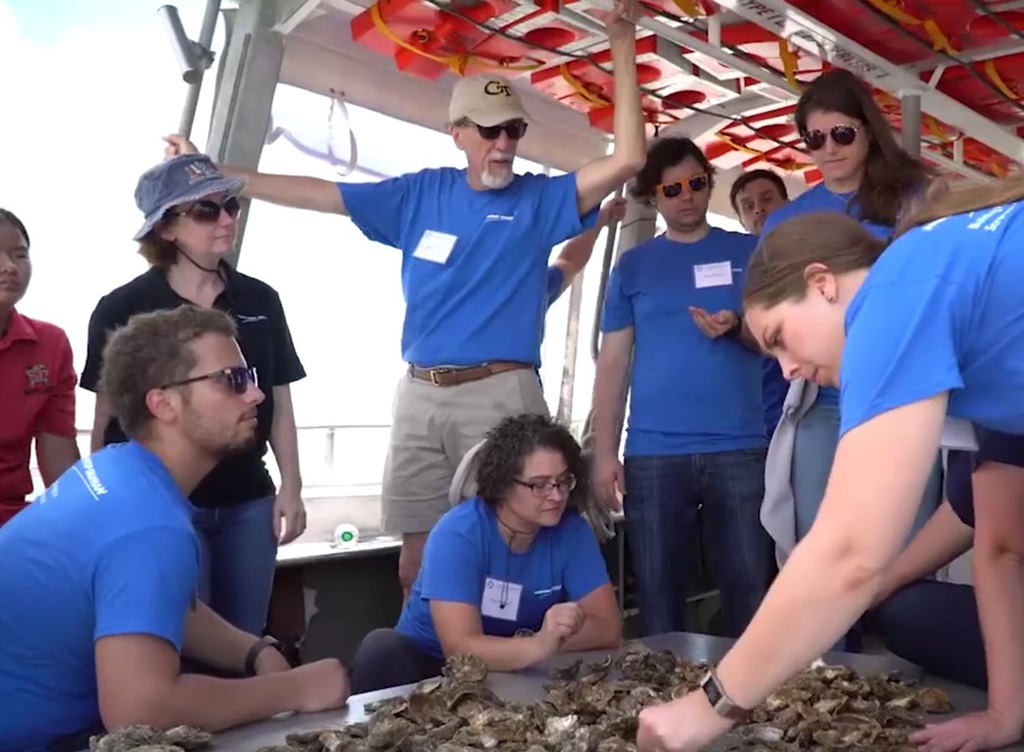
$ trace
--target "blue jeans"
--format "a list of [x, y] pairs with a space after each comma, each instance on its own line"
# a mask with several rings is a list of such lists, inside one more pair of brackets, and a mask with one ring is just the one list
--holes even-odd
[[692, 594], [689, 576], [697, 536], [703, 528], [703, 541], [720, 595], [723, 623], [729, 636], [739, 636], [759, 606], [775, 574], [773, 544], [758, 518], [764, 491], [765, 449], [757, 449], [677, 456], [628, 456], [624, 462], [626, 493], [624, 509], [641, 625], [645, 635], [686, 630], [686, 598]]
[[262, 635], [266, 624], [276, 563], [277, 545], [273, 532], [273, 508], [275, 496], [221, 508], [196, 508], [193, 514], [193, 523], [202, 545], [202, 562], [199, 587], [199, 598], [229, 623], [250, 634]]
[[[791, 485], [794, 496], [796, 539], [801, 540], [811, 528], [822, 502], [832, 466], [839, 437], [840, 417], [839, 407], [817, 403], [799, 421], [796, 431], [791, 469]], [[929, 519], [942, 501], [942, 466], [938, 459], [930, 477], [908, 541], [912, 538]], [[860, 626], [856, 624], [852, 630], [831, 649], [840, 651], [859, 652], [861, 648]]]

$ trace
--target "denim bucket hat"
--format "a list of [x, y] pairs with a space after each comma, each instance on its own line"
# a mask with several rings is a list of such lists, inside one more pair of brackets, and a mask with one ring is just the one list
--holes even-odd
[[134, 240], [138, 241], [151, 231], [170, 208], [177, 205], [199, 200], [211, 195], [223, 192], [231, 194], [238, 194], [247, 182], [242, 178], [227, 178], [207, 156], [202, 154], [185, 154], [170, 159], [146, 171], [139, 179], [135, 193], [135, 202], [145, 219], [141, 229], [134, 235]]

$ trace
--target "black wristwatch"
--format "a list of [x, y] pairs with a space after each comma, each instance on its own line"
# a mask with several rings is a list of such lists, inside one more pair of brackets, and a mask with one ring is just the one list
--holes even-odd
[[744, 322], [741, 314], [736, 312], [736, 321], [732, 327], [724, 333], [724, 336], [732, 338], [739, 336], [743, 329]]
[[254, 644], [249, 650], [245, 658], [245, 667], [244, 665], [245, 676], [250, 677], [256, 676], [256, 661], [261, 652], [268, 647], [279, 648], [280, 644], [275, 638], [268, 636], [264, 636]]
[[718, 678], [714, 668], [711, 668], [699, 684], [717, 715], [733, 721], [742, 721], [747, 717], [749, 711], [735, 704], [727, 695]]

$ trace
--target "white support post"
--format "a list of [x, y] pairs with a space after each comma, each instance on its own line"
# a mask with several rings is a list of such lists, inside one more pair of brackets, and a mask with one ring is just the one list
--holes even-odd
[[[223, 74], [214, 104], [206, 152], [217, 162], [247, 169], [257, 169], [269, 126], [272, 104], [280, 73], [284, 47], [282, 35], [272, 30], [278, 20], [278, 6], [271, 0], [248, 0], [239, 6], [224, 58]], [[235, 250], [225, 259], [234, 266], [238, 264], [250, 202], [243, 199], [243, 211], [239, 219], [239, 227]]]
[[900, 97], [901, 105], [902, 137], [902, 144], [905, 150], [914, 157], [921, 157], [921, 96], [916, 92], [903, 92]]

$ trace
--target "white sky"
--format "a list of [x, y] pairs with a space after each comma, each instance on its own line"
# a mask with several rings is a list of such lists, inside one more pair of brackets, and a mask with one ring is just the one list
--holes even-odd
[[[0, 70], [4, 71], [5, 108], [0, 120], [0, 205], [20, 215], [31, 235], [35, 277], [20, 311], [57, 324], [68, 332], [79, 372], [84, 362], [88, 318], [100, 297], [146, 269], [130, 238], [142, 219], [132, 200], [137, 176], [162, 158], [161, 135], [177, 129], [186, 90], [156, 12], [162, 0], [0, 0]], [[272, 284], [280, 292], [296, 344], [309, 376], [293, 387], [299, 426], [390, 424], [393, 386], [403, 371], [399, 343], [403, 312], [398, 253], [366, 241], [347, 219], [292, 211], [260, 204], [253, 206], [239, 268]], [[359, 143], [360, 161], [386, 173], [463, 162], [448, 137], [352, 107], [349, 114]], [[320, 144], [326, 143], [327, 99], [281, 86], [273, 105], [277, 122]], [[332, 484], [378, 484], [386, 441], [386, 429], [341, 432], [337, 440], [360, 454]], [[587, 273], [573, 416], [584, 418], [594, 377], [588, 348], [600, 271], [596, 262]], [[568, 294], [549, 312], [543, 376], [550, 405], [558, 404]], [[337, 177], [329, 165], [301, 154], [281, 139], [264, 150], [262, 170]], [[197, 38], [203, 0], [177, 0], [186, 32]], [[213, 88], [212, 74], [207, 79], [194, 133], [201, 149], [205, 140]], [[78, 390], [78, 426], [90, 427], [93, 405], [90, 393]], [[323, 456], [323, 436], [309, 432], [304, 456]], [[317, 482], [318, 471], [303, 460], [307, 485]], [[347, 154], [347, 137], [335, 136], [336, 150]], [[716, 218], [715, 224], [737, 227], [731, 220]], [[213, 49], [223, 50], [219, 28]], [[519, 161], [519, 171], [539, 168]]]

